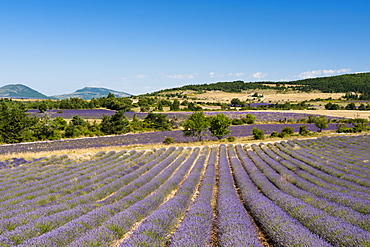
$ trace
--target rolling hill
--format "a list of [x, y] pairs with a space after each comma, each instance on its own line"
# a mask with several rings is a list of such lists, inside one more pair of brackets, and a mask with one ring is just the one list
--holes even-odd
[[183, 91], [189, 90], [198, 91], [218, 91], [238, 93], [250, 89], [278, 89], [283, 90], [287, 87], [291, 87], [298, 91], [308, 92], [316, 90], [326, 93], [338, 93], [355, 92], [367, 95], [370, 94], [370, 73], [356, 73], [354, 74], [348, 74], [335, 76], [314, 78], [301, 80], [272, 82], [273, 81], [261, 82], [246, 82], [242, 81], [222, 82], [194, 85], [186, 85], [181, 87], [165, 89], [151, 94], [155, 94], [164, 92]]
[[81, 89], [75, 91], [75, 92], [69, 94], [55, 95], [50, 97], [52, 98], [59, 99], [76, 98], [80, 98], [85, 100], [89, 100], [93, 98], [96, 98], [105, 97], [110, 93], [114, 94], [117, 97], [128, 97], [132, 95], [127, 93], [104, 88], [92, 87], [86, 87]]
[[10, 84], [4, 86], [0, 88], [0, 97], [22, 98], [27, 98], [44, 99], [48, 99], [49, 97], [27, 86], [20, 84]]

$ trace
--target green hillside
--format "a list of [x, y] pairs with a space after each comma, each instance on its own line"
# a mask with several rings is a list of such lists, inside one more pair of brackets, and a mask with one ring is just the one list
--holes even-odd
[[192, 85], [188, 85], [181, 87], [163, 90], [155, 93], [190, 90], [199, 91], [213, 91], [215, 90], [227, 92], [239, 92], [250, 89], [278, 89], [282, 90], [291, 85], [292, 89], [307, 92], [317, 90], [326, 93], [338, 93], [355, 92], [366, 95], [370, 95], [370, 73], [358, 73], [356, 74], [348, 74], [336, 76], [315, 78], [302, 80], [280, 82], [246, 82], [242, 81], [224, 82], [220, 82], [208, 84]]
[[49, 97], [35, 90], [30, 88], [27, 86], [20, 84], [10, 84], [0, 88], [0, 97], [4, 97], [21, 98], [27, 98], [44, 99], [48, 99]]
[[93, 98], [96, 98], [107, 97], [109, 93], [113, 94], [116, 97], [130, 97], [131, 95], [127, 93], [123, 92], [121, 92], [105, 88], [91, 87], [87, 87], [77, 90], [73, 93], [60, 95], [55, 95], [51, 97], [59, 100], [63, 99], [72, 98], [80, 98], [85, 100], [89, 100]]

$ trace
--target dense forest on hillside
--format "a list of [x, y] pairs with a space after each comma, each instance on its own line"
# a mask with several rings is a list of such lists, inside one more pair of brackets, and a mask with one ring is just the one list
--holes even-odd
[[[188, 85], [180, 87], [168, 89], [165, 89], [155, 93], [154, 94], [163, 92], [180, 91], [192, 90], [197, 91], [211, 91], [215, 90], [229, 92], [240, 92], [244, 90], [253, 89], [267, 89], [276, 88], [273, 86], [263, 85], [267, 83], [261, 82], [247, 83], [243, 81], [239, 80], [238, 81], [228, 82], [220, 82], [209, 84], [192, 85]], [[275, 84], [275, 82], [272, 83]]]
[[170, 89], [166, 89], [152, 94], [156, 94], [165, 92], [178, 91], [193, 90], [198, 92], [215, 90], [227, 92], [239, 92], [250, 89], [272, 89], [283, 90], [289, 87], [294, 90], [308, 92], [316, 90], [326, 93], [340, 93], [355, 92], [363, 95], [361, 99], [366, 99], [370, 98], [370, 73], [358, 73], [356, 74], [349, 74], [336, 76], [307, 79], [294, 81], [280, 82], [246, 82], [242, 81], [224, 82], [219, 82], [210, 84], [192, 85], [188, 85]]
[[286, 85], [301, 85], [301, 87], [298, 87], [299, 90], [304, 91], [319, 90], [325, 93], [336, 93], [355, 92], [363, 94], [369, 94], [370, 90], [370, 73], [359, 73], [357, 74], [350, 74], [328, 77], [323, 77], [301, 80], [297, 81], [285, 82]]

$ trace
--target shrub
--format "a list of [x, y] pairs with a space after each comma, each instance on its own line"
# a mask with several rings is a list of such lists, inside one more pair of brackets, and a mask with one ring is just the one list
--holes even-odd
[[275, 131], [273, 131], [270, 136], [271, 137], [279, 137], [279, 133]]
[[232, 125], [242, 125], [245, 123], [240, 119], [232, 119]]
[[235, 141], [235, 137], [234, 136], [231, 136], [227, 137], [227, 140], [230, 142], [234, 142]]
[[242, 121], [247, 124], [253, 124], [255, 122], [256, 118], [255, 116], [251, 114], [247, 114], [245, 118], [242, 118]]
[[294, 130], [290, 127], [285, 127], [285, 129], [284, 127], [279, 135], [280, 137], [284, 137], [289, 136], [293, 134], [294, 134]]
[[302, 135], [306, 136], [307, 135], [311, 132], [310, 131], [306, 129], [306, 125], [301, 125], [303, 126], [300, 126], [299, 130], [299, 134]]
[[163, 143], [168, 144], [174, 143], [174, 139], [171, 137], [166, 137], [163, 142]]
[[257, 140], [261, 140], [264, 139], [264, 131], [257, 128], [255, 126], [252, 131], [253, 137], [253, 139]]

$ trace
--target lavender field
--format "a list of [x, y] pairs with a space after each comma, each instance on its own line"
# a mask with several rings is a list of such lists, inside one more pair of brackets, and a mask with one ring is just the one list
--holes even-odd
[[[296, 121], [307, 117], [314, 114], [300, 113], [280, 112], [276, 111], [213, 111], [205, 111], [205, 115], [209, 116], [213, 116], [219, 113], [223, 113], [231, 118], [238, 118], [245, 117], [246, 114], [250, 113], [256, 116], [256, 121], [260, 122], [264, 122], [291, 121]], [[50, 118], [61, 117], [65, 119], [72, 119], [76, 114], [85, 119], [101, 119], [103, 115], [110, 116], [116, 112], [112, 110], [102, 109], [77, 109], [73, 110], [65, 109], [63, 110], [48, 110], [44, 113], [40, 113], [39, 110], [28, 110], [27, 113], [31, 114], [35, 114], [40, 117], [47, 114]], [[194, 112], [167, 112], [162, 114], [166, 114], [169, 119], [173, 119], [184, 120], [190, 116]], [[126, 117], [131, 118], [135, 115], [140, 119], [143, 119], [149, 114], [141, 112], [125, 112]], [[343, 119], [340, 117], [325, 116], [329, 119]], [[315, 116], [320, 116], [316, 114]]]
[[101, 152], [84, 159], [77, 160], [64, 155], [31, 160], [19, 159], [0, 170], [0, 246], [176, 246], [314, 246], [370, 246], [370, 135], [326, 137], [315, 139], [283, 141], [274, 143], [245, 145], [219, 145], [199, 147], [172, 147], [139, 151], [129, 150]]
[[[122, 135], [116, 135], [71, 139], [66, 139], [51, 141], [45, 141], [0, 145], [0, 154], [14, 153], [47, 151], [72, 149], [97, 148], [111, 146], [144, 145], [147, 144], [161, 144], [166, 137], [171, 137], [176, 142], [184, 143], [189, 142], [193, 142], [197, 140], [195, 137], [183, 137], [183, 131], [179, 130], [173, 131], [164, 131], [141, 133], [130, 133]], [[263, 130], [266, 135], [270, 135], [273, 131], [277, 132], [281, 132], [284, 127], [291, 127], [295, 132], [299, 132], [299, 126], [306, 125], [308, 130], [316, 132], [319, 130], [314, 124], [259, 124], [257, 125], [248, 125], [230, 126], [229, 128], [231, 132], [229, 136], [231, 135], [235, 137], [242, 137], [251, 136], [253, 127], [257, 127], [262, 130]], [[337, 129], [336, 124], [329, 124], [325, 130], [333, 131]], [[209, 131], [204, 138], [204, 140], [217, 140], [217, 138], [213, 137]]]

